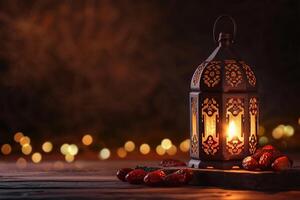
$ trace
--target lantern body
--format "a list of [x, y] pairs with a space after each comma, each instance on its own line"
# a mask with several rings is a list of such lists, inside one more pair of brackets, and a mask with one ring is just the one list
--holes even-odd
[[258, 108], [257, 83], [256, 78], [250, 66], [243, 61], [234, 51], [230, 37], [223, 37], [221, 32], [219, 39], [219, 45], [209, 58], [196, 69], [191, 82], [190, 103], [190, 133], [191, 145], [190, 152], [191, 160], [189, 164], [190, 167], [206, 167], [210, 166], [220, 168], [226, 167], [239, 164], [241, 159], [255, 152], [257, 144], [258, 118]]

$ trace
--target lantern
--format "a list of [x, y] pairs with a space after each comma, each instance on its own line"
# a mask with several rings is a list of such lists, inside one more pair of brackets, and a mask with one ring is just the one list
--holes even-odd
[[236, 24], [233, 18], [228, 16], [221, 16], [215, 21], [213, 33], [215, 40], [215, 28], [218, 21], [224, 17], [228, 17], [232, 22], [234, 26], [233, 34], [220, 32], [218, 40], [218, 46], [208, 58], [201, 64], [198, 67], [194, 73], [191, 81], [190, 104], [190, 136], [191, 142], [190, 155], [191, 159], [189, 163], [189, 167], [200, 168], [204, 167], [225, 168], [230, 168], [233, 166], [239, 166], [243, 158], [254, 153], [256, 149], [258, 139], [257, 135], [258, 125], [258, 108], [257, 81], [254, 73], [249, 65], [234, 52], [233, 41], [236, 31]]

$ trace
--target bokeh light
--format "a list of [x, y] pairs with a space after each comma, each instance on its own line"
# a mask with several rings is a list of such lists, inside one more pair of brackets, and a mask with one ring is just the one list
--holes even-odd
[[126, 143], [125, 141], [124, 147], [127, 152], [130, 152], [134, 151], [135, 147], [135, 143], [132, 141], [127, 141]]
[[17, 159], [16, 164], [18, 168], [22, 169], [26, 168], [27, 164], [27, 163], [26, 159], [25, 159], [21, 157]]
[[68, 154], [68, 152], [69, 144], [65, 143], [60, 147], [61, 154], [62, 153], [64, 155]]
[[291, 125], [287, 125], [285, 126], [284, 127], [284, 135], [288, 137], [289, 137], [293, 136], [295, 131], [293, 127]]
[[99, 153], [99, 157], [101, 160], [105, 160], [109, 158], [110, 156], [110, 150], [107, 148], [103, 148]]
[[150, 151], [151, 150], [149, 145], [145, 143], [140, 146], [140, 150], [141, 154], [145, 155], [149, 153]]
[[122, 147], [121, 147], [117, 149], [117, 155], [121, 158], [125, 158], [127, 155], [127, 151]]
[[66, 154], [65, 157], [65, 161], [69, 163], [73, 162], [75, 158], [75, 156], [71, 154]]
[[156, 153], [161, 156], [163, 156], [165, 154], [166, 150], [160, 145], [159, 144], [156, 148]]
[[91, 145], [93, 142], [93, 137], [89, 134], [87, 134], [83, 136], [82, 139], [82, 143], [87, 146]]
[[284, 127], [286, 126], [282, 125], [280, 125], [276, 127], [272, 132], [272, 137], [275, 139], [280, 139], [284, 134]]
[[264, 126], [260, 125], [259, 124], [258, 136], [263, 136], [265, 134], [265, 130]]
[[42, 150], [47, 153], [51, 152], [53, 148], [53, 144], [49, 141], [45, 141], [47, 142], [44, 142], [42, 146]]
[[42, 158], [42, 155], [38, 152], [34, 152], [36, 153], [32, 154], [31, 158], [33, 163], [37, 163], [41, 162]]
[[12, 149], [10, 144], [3, 144], [1, 148], [1, 151], [3, 155], [9, 155], [11, 153]]
[[16, 133], [15, 133], [14, 137], [14, 141], [18, 143], [19, 143], [22, 137], [24, 136], [22, 132], [18, 132]]
[[68, 154], [73, 155], [74, 156], [78, 154], [78, 148], [76, 144], [72, 144], [68, 146], [67, 150]]
[[170, 149], [172, 147], [172, 143], [170, 139], [166, 138], [161, 141], [161, 146], [166, 150]]
[[22, 138], [21, 136], [20, 143], [22, 146], [28, 144], [30, 144], [30, 138], [27, 136], [23, 136]]
[[177, 147], [174, 145], [172, 145], [171, 148], [170, 148], [167, 150], [166, 151], [168, 155], [172, 156], [176, 154], [177, 152]]
[[187, 140], [182, 141], [179, 146], [179, 147], [182, 152], [188, 152], [190, 148], [190, 139], [185, 139]]
[[24, 155], [29, 155], [32, 151], [32, 146], [30, 144], [26, 144], [22, 146], [21, 150]]
[[263, 136], [259, 138], [259, 145], [262, 146], [268, 144], [269, 141], [267, 137], [265, 136]]

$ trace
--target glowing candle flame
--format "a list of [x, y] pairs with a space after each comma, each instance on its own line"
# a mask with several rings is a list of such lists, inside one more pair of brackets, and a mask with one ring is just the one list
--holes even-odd
[[236, 125], [234, 121], [230, 121], [229, 123], [227, 137], [228, 135], [229, 139], [231, 139], [235, 136], [237, 135], [237, 129]]

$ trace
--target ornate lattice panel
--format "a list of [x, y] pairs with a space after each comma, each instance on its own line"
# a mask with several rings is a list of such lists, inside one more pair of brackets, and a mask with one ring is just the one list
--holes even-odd
[[252, 154], [255, 152], [257, 144], [257, 129], [258, 111], [258, 102], [257, 98], [253, 97], [249, 99], [249, 108], [250, 124], [250, 128], [249, 145], [249, 153]]
[[205, 84], [209, 87], [214, 87], [220, 82], [221, 78], [221, 65], [220, 67], [221, 62], [219, 61], [212, 61], [208, 63], [208, 64], [205, 68], [203, 74], [203, 80]]
[[225, 79], [227, 84], [233, 87], [237, 87], [238, 85], [242, 83], [243, 78], [242, 77], [242, 73], [239, 66], [235, 60], [226, 60], [225, 63]]
[[217, 124], [219, 121], [219, 106], [217, 102], [214, 98], [207, 98], [203, 101], [202, 106], [202, 123], [204, 127], [204, 131], [202, 134], [202, 148], [204, 152], [208, 155], [212, 155], [216, 154], [219, 148], [219, 135], [217, 131]]
[[242, 61], [239, 63], [241, 63], [243, 68], [245, 71], [249, 84], [254, 87], [256, 86], [256, 78], [253, 72], [249, 66]]
[[244, 136], [243, 132], [244, 112], [244, 100], [241, 98], [229, 98], [228, 100], [227, 98], [226, 109], [226, 119], [227, 123], [226, 142], [226, 148], [231, 155], [237, 155], [241, 153], [244, 148]]
[[191, 147], [190, 152], [192, 156], [197, 156], [199, 153], [199, 142], [198, 133], [199, 129], [198, 124], [198, 96], [194, 95], [191, 95], [190, 104], [191, 102]]

